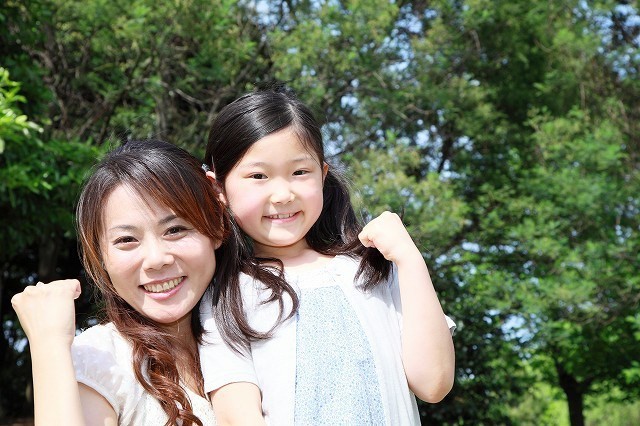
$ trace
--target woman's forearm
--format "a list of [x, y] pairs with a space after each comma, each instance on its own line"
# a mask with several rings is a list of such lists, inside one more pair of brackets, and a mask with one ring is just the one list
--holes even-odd
[[31, 349], [34, 396], [34, 413], [36, 426], [62, 425], [79, 426], [85, 424], [83, 416], [78, 387], [73, 366], [70, 348], [66, 342], [52, 341], [43, 341], [41, 342], [31, 342]]

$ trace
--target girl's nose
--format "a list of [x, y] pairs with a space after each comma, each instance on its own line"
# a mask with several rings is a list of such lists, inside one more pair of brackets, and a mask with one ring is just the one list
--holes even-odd
[[288, 182], [278, 182], [273, 185], [270, 199], [272, 203], [277, 204], [283, 204], [288, 203], [292, 201], [294, 197], [293, 193]]
[[143, 268], [149, 270], [158, 270], [174, 262], [174, 257], [164, 246], [161, 242], [154, 241], [147, 244], [144, 255], [143, 264]]

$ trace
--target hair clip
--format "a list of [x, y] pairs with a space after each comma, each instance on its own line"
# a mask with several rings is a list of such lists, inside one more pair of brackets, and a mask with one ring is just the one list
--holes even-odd
[[210, 171], [210, 169], [208, 165], [204, 164], [201, 165], [203, 166], [201, 166], [204, 171], [206, 172]]

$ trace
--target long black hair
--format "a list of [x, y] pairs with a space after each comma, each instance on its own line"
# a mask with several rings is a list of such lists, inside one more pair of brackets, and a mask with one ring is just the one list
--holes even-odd
[[[300, 141], [308, 150], [316, 155], [321, 165], [325, 163], [324, 148], [321, 127], [309, 107], [299, 100], [291, 90], [283, 86], [250, 92], [237, 99], [222, 109], [211, 126], [204, 161], [214, 172], [223, 189], [226, 177], [253, 144], [263, 138], [286, 128], [291, 129]], [[335, 256], [340, 254], [362, 258], [355, 278], [364, 278], [362, 288], [366, 291], [381, 283], [389, 276], [391, 265], [377, 249], [364, 247], [357, 238], [362, 226], [357, 220], [346, 181], [334, 168], [329, 167], [323, 186], [323, 211], [304, 238], [312, 249], [322, 254]], [[295, 292], [285, 281], [280, 267], [279, 273], [272, 268], [262, 266], [267, 261], [283, 264], [277, 259], [265, 259], [255, 258], [249, 241], [241, 260], [248, 273], [263, 282], [272, 292], [271, 300], [278, 300], [281, 307], [281, 319], [284, 315], [282, 296], [287, 293], [293, 302], [293, 308], [289, 316], [297, 310], [298, 302]], [[249, 326], [245, 323], [248, 332], [254, 337]]]

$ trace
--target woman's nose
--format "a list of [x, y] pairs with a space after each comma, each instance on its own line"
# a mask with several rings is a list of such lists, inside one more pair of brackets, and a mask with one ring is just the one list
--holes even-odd
[[161, 242], [153, 241], [155, 242], [149, 242], [145, 248], [143, 263], [143, 269], [151, 269], [158, 270], [174, 262], [174, 257]]

